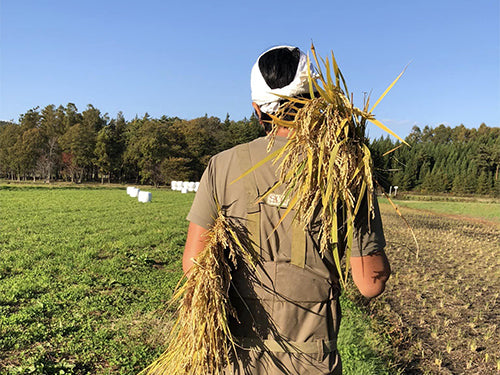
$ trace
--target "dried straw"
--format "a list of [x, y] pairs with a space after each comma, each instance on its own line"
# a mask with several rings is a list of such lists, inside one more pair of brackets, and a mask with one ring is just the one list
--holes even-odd
[[[319, 204], [321, 208], [320, 251], [323, 255], [330, 248], [333, 254], [341, 282], [346, 282], [354, 230], [354, 219], [358, 214], [363, 198], [367, 199], [368, 219], [375, 211], [372, 199], [374, 190], [372, 159], [365, 135], [366, 121], [372, 122], [404, 143], [408, 144], [373, 117], [372, 111], [402, 74], [394, 81], [368, 112], [369, 97], [365, 101], [363, 110], [355, 107], [350, 99], [345, 81], [332, 54], [331, 60], [322, 60], [327, 74], [322, 73], [314, 47], [311, 47], [318, 71], [314, 74], [309, 71], [310, 98], [283, 97], [286, 101], [275, 115], [271, 116], [273, 128], [270, 141], [271, 146], [278, 127], [285, 127], [291, 129], [286, 145], [266, 158], [280, 163], [280, 179], [266, 194], [270, 193], [283, 184], [286, 188], [286, 197], [290, 202], [283, 218], [295, 209], [295, 218], [305, 227], [309, 224]], [[344, 277], [341, 267], [338, 232], [339, 225], [345, 225], [345, 250], [346, 268]], [[338, 222], [339, 212], [343, 212], [342, 223]], [[262, 161], [248, 172], [263, 164]]]
[[228, 363], [231, 350], [234, 346], [234, 341], [229, 329], [228, 316], [235, 316], [235, 311], [229, 300], [228, 293], [231, 281], [231, 267], [237, 267], [237, 259], [255, 266], [256, 256], [251, 246], [243, 246], [240, 238], [242, 233], [240, 228], [220, 212], [212, 228], [208, 231], [206, 245], [204, 249], [196, 259], [187, 280], [174, 294], [171, 303], [180, 302], [177, 313], [177, 318], [169, 338], [169, 344], [166, 351], [153, 363], [141, 373], [149, 375], [204, 374], [221, 374], [223, 369]]

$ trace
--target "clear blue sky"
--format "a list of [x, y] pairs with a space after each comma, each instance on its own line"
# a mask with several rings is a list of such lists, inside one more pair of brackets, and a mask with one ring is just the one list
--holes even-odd
[[[294, 44], [307, 51], [312, 40], [322, 57], [333, 50], [357, 104], [361, 105], [364, 92], [372, 92], [372, 99], [378, 97], [406, 65], [412, 61], [406, 73], [375, 111], [375, 115], [401, 136], [407, 135], [413, 126], [440, 125], [477, 127], [483, 122], [490, 126], [500, 126], [500, 13], [498, 0], [340, 1], [217, 1], [103, 0], [69, 1], [1, 0], [0, 120], [16, 120], [31, 107], [75, 103], [81, 112], [90, 103], [113, 118], [119, 110], [129, 119], [147, 112], [154, 117], [165, 115], [190, 119], [208, 114], [224, 119], [228, 112], [235, 121], [251, 115], [249, 80], [251, 66], [259, 54], [269, 47], [278, 44]], [[368, 131], [372, 137], [382, 134], [372, 125]]]

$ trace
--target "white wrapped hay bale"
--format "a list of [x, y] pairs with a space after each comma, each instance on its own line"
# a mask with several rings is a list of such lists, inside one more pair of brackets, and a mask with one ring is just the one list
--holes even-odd
[[187, 186], [188, 191], [190, 192], [194, 192], [195, 188], [195, 182], [189, 182]]
[[186, 192], [187, 194], [188, 190], [187, 186], [185, 186], [183, 185], [181, 189], [181, 193], [185, 194]]
[[138, 197], [138, 195], [140, 191], [140, 189], [134, 187], [131, 189], [130, 196], [134, 198]]
[[152, 193], [150, 192], [144, 191], [140, 191], [138, 194], [138, 201], [144, 203], [151, 202], [152, 198]]
[[198, 188], [199, 188], [200, 182], [195, 182], [195, 185], [194, 192], [197, 192]]
[[177, 189], [177, 181], [172, 180], [171, 183], [171, 190], [176, 191]]
[[172, 187], [171, 185], [172, 190], [176, 191], [180, 191], [182, 188], [182, 181], [172, 181]]
[[126, 190], [127, 191], [127, 195], [131, 196], [132, 190], [135, 189], [134, 187], [130, 186], [128, 186]]

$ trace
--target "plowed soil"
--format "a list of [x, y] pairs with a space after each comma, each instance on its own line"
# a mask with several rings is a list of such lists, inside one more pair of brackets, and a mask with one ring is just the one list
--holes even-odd
[[378, 330], [387, 334], [394, 347], [397, 361], [404, 367], [404, 374], [500, 374], [500, 225], [496, 222], [443, 215], [412, 209], [400, 208], [412, 228], [419, 242], [420, 250], [417, 258], [415, 244], [409, 230], [390, 205], [380, 202], [387, 243], [386, 251], [391, 263], [392, 275], [382, 296], [368, 303], [367, 307], [379, 323]]

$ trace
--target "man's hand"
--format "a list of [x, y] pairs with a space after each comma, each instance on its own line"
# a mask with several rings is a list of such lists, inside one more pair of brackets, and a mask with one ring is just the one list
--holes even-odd
[[360, 257], [351, 257], [350, 259], [351, 269], [353, 280], [358, 289], [363, 296], [370, 298], [376, 297], [384, 291], [386, 282], [389, 277], [391, 272], [388, 260], [384, 252], [379, 252], [374, 254]]

